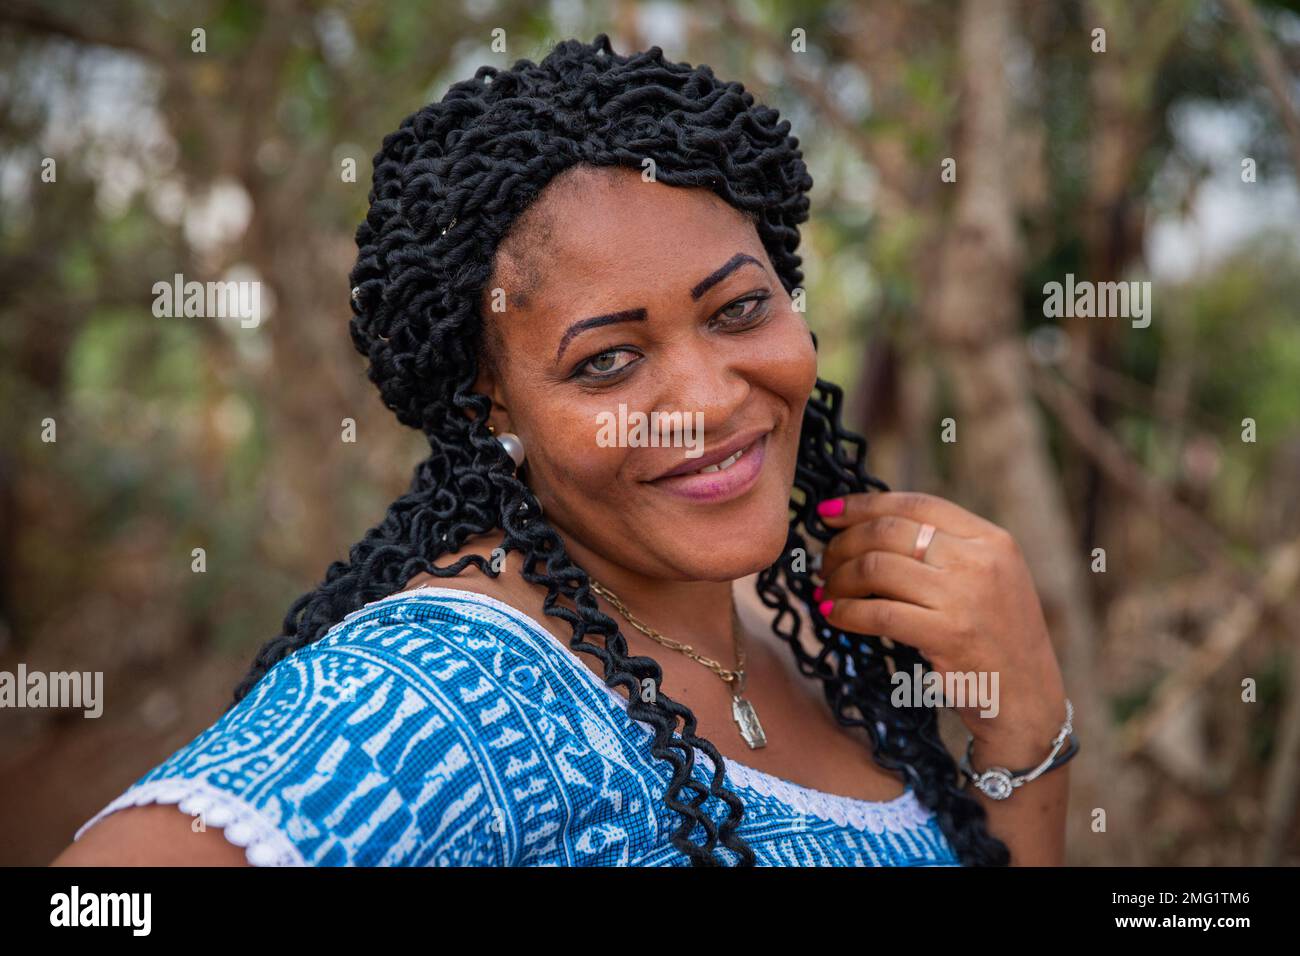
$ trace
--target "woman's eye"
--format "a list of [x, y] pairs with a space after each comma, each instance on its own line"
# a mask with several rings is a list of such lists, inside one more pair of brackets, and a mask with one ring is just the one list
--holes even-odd
[[759, 319], [765, 310], [764, 304], [768, 296], [762, 295], [738, 300], [730, 304], [719, 311], [718, 316], [726, 320], [727, 324], [739, 324], [751, 319]]
[[596, 377], [613, 375], [630, 364], [630, 359], [622, 362], [618, 361], [619, 356], [633, 354], [624, 349], [614, 349], [598, 354], [584, 363], [580, 371], [587, 372]]

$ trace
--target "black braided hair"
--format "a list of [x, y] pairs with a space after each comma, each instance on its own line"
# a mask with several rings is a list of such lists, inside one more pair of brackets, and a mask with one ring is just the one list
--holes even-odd
[[[606, 684], [628, 689], [629, 716], [655, 728], [652, 753], [673, 767], [664, 802], [682, 818], [670, 839], [695, 865], [753, 864], [755, 855], [736, 831], [745, 809], [738, 796], [724, 787], [724, 761], [712, 743], [697, 735], [693, 712], [662, 694], [647, 703], [637, 691], [646, 677], [661, 685], [660, 667], [651, 657], [631, 657], [617, 623], [598, 609], [587, 574], [570, 559], [559, 535], [542, 517], [540, 505], [486, 425], [492, 401], [472, 388], [485, 347], [480, 305], [499, 247], [521, 215], [556, 175], [578, 165], [642, 167], [644, 158], [654, 159], [657, 180], [673, 186], [708, 188], [751, 219], [787, 293], [802, 284], [798, 225], [807, 219], [812, 182], [788, 124], [736, 83], [717, 80], [709, 66], [666, 62], [659, 47], [621, 57], [601, 33], [591, 43], [563, 40], [538, 65], [524, 58], [507, 71], [487, 66], [402, 122], [376, 155], [368, 216], [358, 228], [351, 331], [354, 346], [369, 359], [369, 376], [398, 420], [425, 433], [432, 451], [416, 468], [410, 487], [348, 555], [330, 566], [321, 585], [293, 602], [280, 635], [264, 645], [234, 694], [234, 707], [275, 663], [322, 636], [348, 613], [404, 588], [417, 573], [452, 578], [471, 564], [492, 577], [497, 573], [481, 555], [468, 554], [443, 568], [434, 563], [476, 536], [501, 529], [504, 550], [521, 554], [523, 579], [547, 588], [544, 611], [572, 626], [571, 647], [602, 662]], [[801, 672], [822, 680], [827, 701], [841, 725], [866, 729], [878, 765], [905, 774], [965, 864], [1005, 865], [1009, 850], [987, 831], [984, 809], [957, 786], [957, 767], [939, 737], [934, 709], [891, 707], [887, 659], [908, 670], [925, 660], [912, 648], [829, 627], [812, 600], [804, 532], [824, 543], [833, 533], [814, 514], [818, 500], [886, 486], [865, 472], [866, 441], [841, 427], [841, 389], [819, 379], [804, 412], [787, 547], [777, 564], [758, 575], [758, 594], [775, 615], [772, 630], [792, 647]], [[796, 637], [806, 625], [787, 595], [798, 597], [821, 649], [811, 656]], [[691, 775], [696, 748], [712, 760], [714, 771], [707, 789]], [[703, 806], [712, 796], [727, 808], [719, 823]]]

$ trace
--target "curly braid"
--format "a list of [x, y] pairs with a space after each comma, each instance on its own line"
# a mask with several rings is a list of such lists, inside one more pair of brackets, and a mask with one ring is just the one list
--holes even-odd
[[[522, 555], [522, 578], [547, 589], [544, 612], [572, 626], [571, 648], [600, 660], [606, 684], [628, 689], [629, 715], [655, 729], [651, 752], [673, 768], [664, 803], [681, 818], [670, 839], [696, 865], [753, 864], [754, 853], [736, 832], [745, 807], [724, 784], [724, 758], [697, 733], [693, 712], [662, 694], [647, 703], [637, 691], [647, 677], [661, 684], [661, 669], [650, 657], [631, 657], [618, 624], [598, 609], [586, 572], [571, 560], [558, 533], [543, 520], [539, 503], [486, 425], [492, 401], [472, 388], [486, 347], [479, 305], [499, 247], [543, 188], [562, 171], [579, 165], [640, 167], [653, 158], [658, 182], [709, 189], [750, 218], [787, 292], [802, 284], [798, 225], [807, 219], [812, 182], [788, 123], [737, 84], [716, 79], [710, 67], [666, 62], [659, 47], [620, 57], [602, 33], [589, 44], [566, 39], [537, 64], [525, 59], [504, 71], [486, 66], [402, 122], [376, 153], [368, 214], [357, 230], [351, 338], [369, 362], [369, 377], [400, 422], [424, 432], [432, 450], [416, 469], [409, 489], [314, 589], [290, 606], [281, 634], [264, 645], [234, 694], [234, 707], [276, 662], [320, 638], [349, 612], [402, 589], [419, 573], [452, 578], [471, 564], [494, 578], [498, 574], [481, 555], [469, 554], [442, 568], [434, 563], [478, 535], [503, 531], [502, 549]], [[804, 413], [787, 549], [776, 565], [759, 574], [758, 594], [776, 613], [772, 630], [792, 647], [802, 673], [822, 679], [830, 709], [842, 724], [866, 729], [877, 764], [906, 775], [966, 864], [1006, 864], [1008, 849], [986, 830], [983, 807], [956, 787], [957, 767], [939, 738], [934, 710], [891, 707], [887, 658], [904, 668], [925, 660], [912, 648], [830, 628], [814, 607], [809, 574], [791, 559], [806, 534], [825, 542], [832, 534], [815, 516], [815, 503], [833, 495], [886, 487], [864, 471], [865, 441], [840, 426], [841, 390], [821, 380]], [[810, 656], [796, 638], [804, 625], [788, 594], [805, 606], [821, 650]], [[708, 788], [691, 776], [697, 748], [715, 768]], [[726, 806], [721, 822], [703, 808], [710, 796]]]

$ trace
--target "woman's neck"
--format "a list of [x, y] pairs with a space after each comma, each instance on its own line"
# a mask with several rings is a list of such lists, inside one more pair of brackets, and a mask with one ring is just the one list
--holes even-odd
[[[638, 621], [670, 639], [691, 644], [699, 652], [730, 666], [734, 653], [732, 622], [733, 582], [671, 579], [649, 575], [630, 569], [566, 537], [566, 549], [575, 562], [586, 570], [589, 576], [618, 598]], [[623, 615], [603, 596], [596, 595], [603, 609], [615, 619], [626, 634]]]

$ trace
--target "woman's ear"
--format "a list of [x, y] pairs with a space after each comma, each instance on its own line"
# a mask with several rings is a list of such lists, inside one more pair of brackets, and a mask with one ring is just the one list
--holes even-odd
[[474, 391], [488, 396], [492, 404], [489, 416], [489, 424], [497, 435], [511, 430], [509, 408], [505, 401], [501, 383], [495, 363], [490, 353], [486, 351], [480, 354], [479, 367], [473, 386]]

